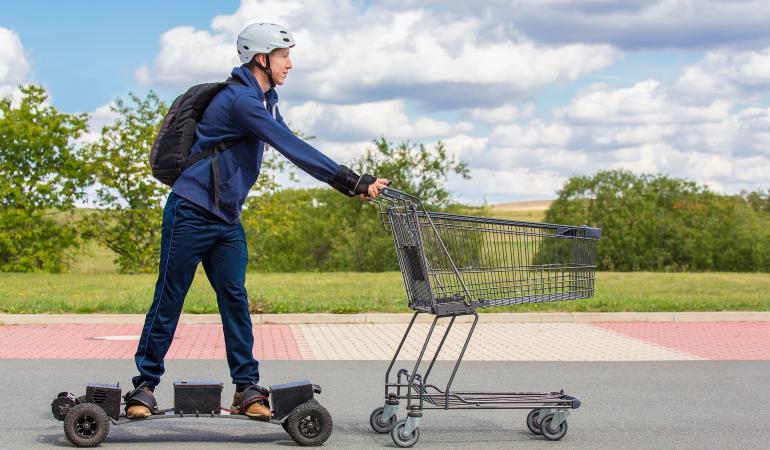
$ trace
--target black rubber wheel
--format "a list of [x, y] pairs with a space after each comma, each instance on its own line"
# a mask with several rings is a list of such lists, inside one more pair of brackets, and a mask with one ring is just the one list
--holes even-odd
[[326, 409], [314, 400], [311, 400], [296, 407], [290, 414], [288, 418], [285, 422], [286, 426], [286, 430], [293, 441], [300, 446], [320, 446], [328, 439], [331, 434], [333, 427], [332, 417]]
[[526, 423], [528, 428], [533, 434], [538, 435], [542, 435], [542, 432], [540, 424], [540, 420], [539, 416], [540, 410], [538, 409], [534, 409], [529, 412], [526, 419]]
[[98, 446], [106, 439], [109, 432], [110, 421], [103, 409], [98, 405], [91, 403], [82, 403], [72, 407], [66, 415], [64, 421], [64, 431], [67, 438], [72, 444], [78, 447], [94, 447]]
[[553, 419], [553, 414], [549, 414], [542, 419], [541, 424], [542, 435], [547, 439], [553, 441], [557, 441], [561, 439], [566, 435], [568, 428], [567, 422], [566, 420], [561, 423], [558, 428], [555, 429], [551, 427], [551, 423]]
[[390, 417], [388, 421], [384, 421], [382, 418], [384, 410], [384, 407], [379, 407], [372, 412], [370, 416], [370, 426], [376, 433], [383, 434], [391, 432], [397, 421], [397, 417], [394, 415]]
[[51, 410], [54, 417], [59, 421], [63, 421], [69, 409], [77, 404], [77, 401], [73, 394], [66, 392], [60, 392], [57, 396], [51, 403]]
[[406, 419], [397, 422], [391, 431], [391, 435], [392, 439], [397, 446], [404, 448], [412, 447], [414, 445], [418, 442], [420, 435], [420, 431], [418, 427], [409, 435], [404, 435], [403, 431], [406, 424]]

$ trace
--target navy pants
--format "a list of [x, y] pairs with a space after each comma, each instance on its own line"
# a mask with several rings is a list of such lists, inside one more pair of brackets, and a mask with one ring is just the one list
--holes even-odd
[[151, 387], [157, 386], [164, 371], [164, 358], [171, 344], [182, 309], [184, 299], [192, 283], [198, 263], [202, 262], [207, 276], [215, 292], [223, 326], [227, 357], [233, 384], [255, 384], [259, 382], [258, 363], [253, 356], [253, 343], [252, 324], [248, 309], [248, 300], [245, 288], [245, 274], [248, 257], [244, 231], [240, 223], [228, 224], [204, 209], [171, 192], [168, 198], [163, 215], [160, 267], [153, 300], [147, 315], [135, 357], [139, 375], [133, 378], [134, 387], [145, 381]]

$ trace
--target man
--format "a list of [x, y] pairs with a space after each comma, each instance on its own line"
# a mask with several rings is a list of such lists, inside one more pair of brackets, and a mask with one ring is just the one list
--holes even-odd
[[201, 160], [186, 169], [175, 182], [164, 209], [159, 273], [152, 305], [148, 312], [135, 356], [139, 375], [132, 379], [135, 389], [126, 395], [126, 413], [131, 418], [147, 417], [158, 409], [153, 392], [165, 370], [163, 360], [171, 344], [186, 294], [192, 282], [198, 262], [202, 262], [207, 276], [215, 292], [223, 325], [228, 364], [236, 390], [232, 406], [240, 413], [266, 419], [270, 417], [267, 391], [259, 385], [258, 363], [252, 353], [253, 337], [245, 283], [247, 248], [240, 218], [242, 205], [259, 174], [265, 143], [276, 149], [304, 171], [347, 195], [375, 198], [388, 181], [366, 174], [360, 176], [344, 166], [338, 164], [294, 135], [284, 122], [276, 106], [278, 99], [274, 87], [283, 85], [292, 66], [290, 55], [295, 40], [286, 28], [275, 24], [260, 23], [247, 26], [238, 36], [237, 49], [242, 66], [233, 69], [228, 85], [212, 99], [196, 129], [196, 142], [191, 151], [192, 155], [222, 143], [230, 143], [227, 148]]

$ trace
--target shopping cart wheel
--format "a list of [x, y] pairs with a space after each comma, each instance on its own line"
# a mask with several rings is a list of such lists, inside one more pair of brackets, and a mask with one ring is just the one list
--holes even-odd
[[552, 441], [556, 441], [562, 439], [566, 435], [568, 428], [567, 421], [565, 420], [557, 427], [555, 429], [551, 427], [551, 423], [554, 417], [553, 413], [545, 416], [542, 420], [540, 425], [543, 436], [547, 439]]
[[384, 411], [384, 407], [378, 407], [371, 413], [370, 418], [370, 425], [373, 430], [377, 433], [381, 434], [390, 433], [397, 421], [397, 416], [393, 415], [386, 421], [382, 418]]
[[403, 448], [411, 447], [418, 442], [420, 435], [420, 428], [415, 428], [410, 435], [405, 435], [404, 430], [407, 420], [401, 420], [396, 423], [391, 432], [391, 436], [395, 444]]
[[539, 415], [540, 411], [539, 409], [534, 409], [529, 412], [526, 419], [526, 423], [528, 428], [533, 434], [538, 435], [542, 435], [542, 432], [540, 424], [540, 419]]
[[96, 404], [92, 403], [81, 403], [71, 408], [67, 413], [64, 419], [64, 429], [66, 438], [74, 445], [78, 447], [94, 447], [99, 446], [108, 436], [110, 423], [108, 416], [102, 408]]

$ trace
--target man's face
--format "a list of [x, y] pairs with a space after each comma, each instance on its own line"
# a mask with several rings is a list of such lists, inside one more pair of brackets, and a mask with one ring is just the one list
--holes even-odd
[[284, 48], [282, 49], [278, 49], [271, 53], [270, 57], [270, 66], [273, 79], [276, 85], [283, 85], [290, 69], [293, 67], [290, 58], [290, 48]]

